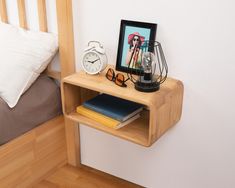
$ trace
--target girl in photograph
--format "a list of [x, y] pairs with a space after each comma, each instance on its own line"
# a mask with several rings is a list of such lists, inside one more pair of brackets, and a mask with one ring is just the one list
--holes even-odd
[[134, 32], [128, 36], [128, 44], [130, 45], [127, 54], [126, 59], [126, 63], [130, 68], [134, 68], [136, 69], [141, 68], [141, 56], [142, 52], [140, 48], [141, 46], [142, 45], [143, 45], [145, 37], [140, 35], [138, 32]]

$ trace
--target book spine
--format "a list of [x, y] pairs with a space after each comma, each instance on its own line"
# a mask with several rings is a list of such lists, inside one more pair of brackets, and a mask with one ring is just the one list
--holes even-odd
[[120, 116], [117, 114], [113, 113], [109, 111], [108, 111], [98, 108], [95, 106], [88, 104], [85, 102], [84, 102], [83, 106], [97, 112], [107, 116], [111, 118], [115, 119], [121, 122], [124, 121], [122, 116]]
[[103, 125], [108, 127], [115, 128], [120, 124], [120, 122], [116, 120], [109, 117], [103, 115], [96, 112], [83, 107], [84, 106], [80, 106], [78, 107], [77, 108], [77, 112], [82, 115], [89, 118], [94, 120]]
[[130, 123], [134, 121], [140, 117], [140, 114], [138, 114], [130, 118], [122, 123], [121, 123], [114, 129], [118, 129], [121, 128]]

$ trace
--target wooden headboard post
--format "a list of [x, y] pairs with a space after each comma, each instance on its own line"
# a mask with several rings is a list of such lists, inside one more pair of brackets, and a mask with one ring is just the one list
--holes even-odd
[[5, 23], [9, 22], [8, 21], [7, 13], [6, 4], [5, 0], [0, 0], [0, 13], [1, 21]]
[[18, 9], [19, 19], [20, 27], [25, 28], [23, 29], [27, 29], [27, 22], [26, 17], [25, 4], [25, 0], [18, 0]]
[[61, 73], [62, 78], [71, 74], [75, 72], [75, 66], [74, 45], [73, 27], [72, 10], [72, 0], [57, 0], [57, 16], [59, 39], [60, 53]]
[[[62, 78], [71, 74], [75, 72], [76, 70], [75, 66], [74, 45], [73, 23], [72, 14], [72, 0], [57, 0], [57, 14], [59, 37], [60, 54], [61, 72], [61, 76]], [[65, 130], [67, 145], [67, 151], [68, 163], [71, 165], [76, 166], [80, 166], [81, 164], [80, 147], [80, 135], [79, 128], [78, 124], [72, 121], [65, 117]]]
[[46, 4], [45, 0], [38, 0], [38, 11], [39, 25], [40, 31], [46, 32], [48, 31], [47, 24], [46, 8]]

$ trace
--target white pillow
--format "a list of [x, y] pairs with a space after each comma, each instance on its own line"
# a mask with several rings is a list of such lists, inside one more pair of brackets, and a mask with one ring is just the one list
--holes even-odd
[[40, 74], [48, 65], [58, 49], [58, 43], [57, 36], [53, 34], [49, 33], [29, 31], [10, 25], [0, 22], [0, 96], [11, 108], [16, 105], [21, 95], [27, 90]]

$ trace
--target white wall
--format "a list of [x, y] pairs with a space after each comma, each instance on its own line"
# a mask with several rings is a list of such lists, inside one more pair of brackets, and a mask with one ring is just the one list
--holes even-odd
[[235, 2], [231, 0], [220, 1], [216, 0], [150, 0], [142, 1], [138, 0], [132, 1], [121, 0], [117, 1], [103, 0], [96, 1], [92, 0], [74, 0], [74, 25], [77, 66], [80, 70], [81, 54], [89, 40], [100, 40], [106, 48], [110, 64], [115, 64], [118, 44], [120, 20], [125, 19], [158, 23], [157, 38], [162, 44], [169, 67], [169, 76], [183, 80], [185, 89], [182, 120], [150, 148], [145, 148], [83, 126], [81, 127], [82, 161], [85, 164], [147, 187], [154, 188], [230, 188], [235, 187], [235, 114], [234, 110], [235, 102], [235, 21]]

